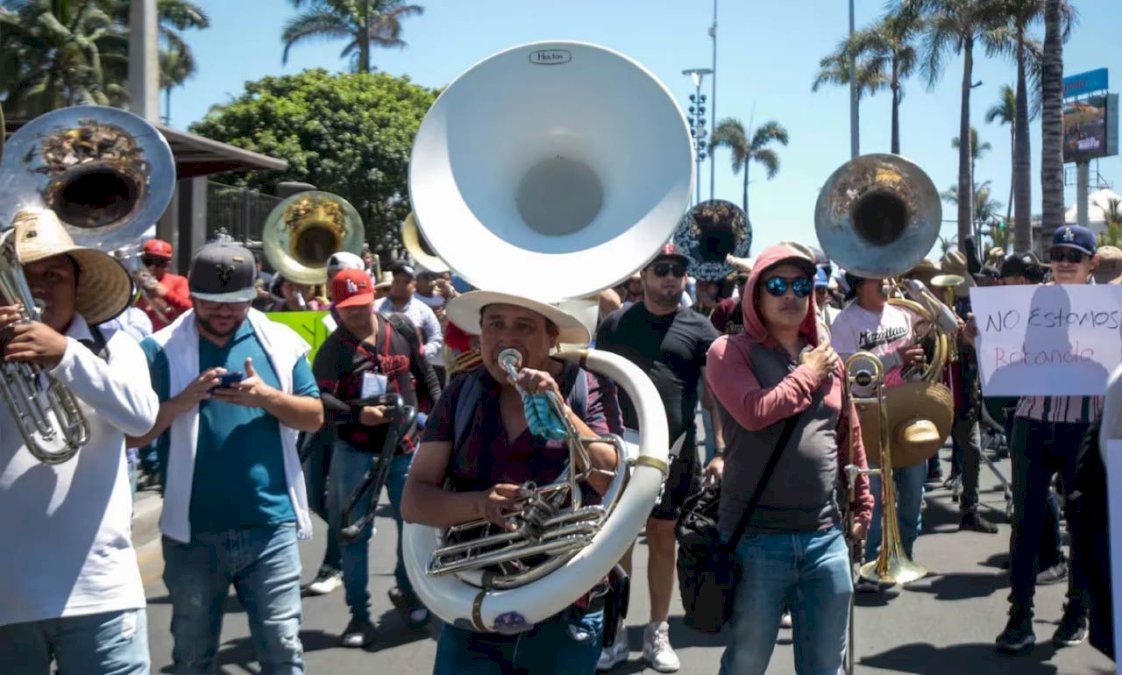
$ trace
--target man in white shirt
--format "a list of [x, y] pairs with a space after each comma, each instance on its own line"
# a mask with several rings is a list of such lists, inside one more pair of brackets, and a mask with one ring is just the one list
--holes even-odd
[[120, 331], [106, 341], [95, 327], [119, 314], [130, 302], [130, 279], [126, 269], [105, 253], [74, 245], [52, 211], [19, 213], [13, 235], [33, 299], [44, 304], [41, 321], [20, 321], [22, 309], [6, 299], [0, 302], [0, 334], [6, 361], [36, 364], [73, 393], [89, 426], [89, 439], [71, 460], [54, 464], [40, 463], [29, 451], [7, 406], [0, 407], [0, 514], [0, 537], [7, 549], [0, 557], [0, 674], [49, 675], [53, 659], [62, 673], [147, 675], [149, 668], [144, 590], [131, 537], [132, 498], [126, 472], [125, 436], [146, 432], [155, 422], [159, 403], [146, 377], [136, 377], [146, 364], [138, 342]]
[[416, 284], [416, 273], [413, 267], [402, 262], [396, 262], [390, 268], [392, 275], [392, 282], [384, 297], [379, 293], [379, 298], [375, 303], [375, 311], [383, 315], [394, 313], [401, 313], [408, 317], [421, 333], [424, 357], [433, 367], [442, 386], [446, 381], [446, 371], [443, 359], [443, 331], [435, 313], [428, 305], [415, 298]]
[[[869, 351], [881, 359], [885, 373], [884, 386], [890, 388], [905, 381], [905, 368], [924, 362], [924, 350], [916, 341], [915, 324], [919, 319], [908, 311], [889, 303], [883, 279], [863, 279], [847, 273], [846, 280], [853, 300], [834, 319], [830, 329], [831, 345], [843, 360], [860, 351]], [[921, 509], [926, 471], [926, 461], [911, 467], [894, 469], [893, 474], [897, 498], [897, 514], [902, 546], [906, 555], [911, 558], [915, 541], [921, 529]], [[866, 545], [865, 562], [876, 560], [882, 536], [882, 488], [878, 475], [871, 478], [871, 490], [875, 499], [874, 511]], [[862, 578], [855, 587], [858, 592], [876, 592], [879, 585]]]

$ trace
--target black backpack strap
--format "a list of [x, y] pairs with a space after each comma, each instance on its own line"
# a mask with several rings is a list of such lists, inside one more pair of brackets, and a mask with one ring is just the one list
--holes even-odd
[[743, 513], [726, 546], [731, 552], [735, 550], [746, 528], [748, 523], [766, 488], [783, 451], [788, 443], [798, 422], [802, 415], [798, 414], [786, 419], [778, 440], [770, 456], [755, 490], [747, 504]]
[[101, 359], [107, 362], [109, 358], [109, 353], [107, 345], [107, 340], [98, 326], [90, 324], [88, 328], [91, 336], [91, 340], [80, 340], [80, 343]]

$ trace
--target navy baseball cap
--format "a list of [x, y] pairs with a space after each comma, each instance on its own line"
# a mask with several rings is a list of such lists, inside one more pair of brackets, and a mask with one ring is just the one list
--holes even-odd
[[1054, 232], [1052, 248], [1072, 248], [1090, 256], [1094, 255], [1097, 247], [1096, 237], [1088, 228], [1078, 225], [1065, 225]]
[[674, 243], [667, 243], [660, 248], [658, 253], [651, 261], [648, 266], [653, 264], [661, 260], [667, 260], [680, 263], [684, 266], [688, 267], [691, 261], [689, 257], [684, 254]]

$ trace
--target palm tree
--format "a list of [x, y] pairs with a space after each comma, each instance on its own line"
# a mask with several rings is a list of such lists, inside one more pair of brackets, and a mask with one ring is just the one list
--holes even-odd
[[767, 147], [774, 142], [784, 146], [788, 144], [789, 138], [787, 130], [776, 121], [769, 121], [758, 127], [749, 136], [740, 120], [733, 118], [725, 118], [718, 123], [711, 138], [711, 144], [714, 149], [722, 146], [730, 148], [732, 155], [732, 169], [735, 174], [743, 172], [743, 183], [742, 206], [748, 221], [749, 202], [748, 198], [749, 166], [752, 161], [760, 163], [765, 169], [766, 175], [769, 180], [776, 176], [780, 168], [779, 156], [774, 149]]
[[[1030, 118], [1027, 82], [1030, 70], [1036, 85], [1039, 81], [1040, 45], [1027, 34], [1030, 26], [1042, 17], [1044, 6], [1043, 0], [1007, 0], [1008, 28], [1012, 33], [1011, 43], [1017, 66], [1017, 79], [1013, 153], [1013, 198], [1015, 221], [1014, 233], [1016, 250], [1032, 250], [1031, 213], [1031, 151], [1029, 130]], [[1069, 2], [1062, 0], [1060, 9], [1064, 23], [1064, 41], [1068, 39], [1075, 14]]]
[[[821, 58], [819, 62], [819, 71], [812, 85], [812, 92], [817, 92], [824, 84], [849, 87], [850, 81], [849, 58], [849, 39], [843, 39], [833, 52]], [[855, 70], [857, 82], [858, 118], [860, 101], [866, 97], [874, 95], [879, 91], [889, 87], [889, 81], [879, 64], [868, 58], [858, 57]]]
[[[973, 84], [974, 46], [981, 45], [989, 55], [999, 51], [1006, 36], [1001, 35], [999, 29], [1006, 19], [1004, 0], [901, 0], [898, 4], [913, 10], [922, 10], [925, 17], [926, 34], [923, 46], [922, 70], [930, 88], [934, 87], [941, 77], [946, 59], [951, 54], [962, 54], [964, 61], [961, 85], [960, 137], [967, 138], [971, 128], [970, 113], [970, 97]], [[972, 228], [972, 190], [973, 180], [970, 148], [962, 146], [959, 153], [958, 193], [968, 196], [958, 202], [958, 241], [961, 249]]]
[[941, 251], [941, 258], [945, 257], [949, 252], [957, 247], [957, 236], [946, 237], [939, 234], [938, 241]]
[[[975, 187], [971, 201], [973, 206], [972, 235], [977, 242], [981, 242], [981, 235], [987, 226], [992, 230], [997, 229], [993, 227], [1000, 221], [1000, 211], [1003, 206], [1001, 202], [993, 199], [989, 180]], [[941, 194], [942, 199], [960, 206], [959, 193], [957, 185], [950, 187]]]
[[[1016, 133], [1015, 119], [1016, 115], [1016, 92], [1012, 86], [1004, 85], [1001, 90], [999, 102], [993, 105], [987, 112], [985, 116], [985, 121], [992, 124], [996, 121], [1003, 125], [1010, 125], [1011, 151], [1013, 155], [1011, 163], [1011, 172], [1015, 171], [1016, 151], [1015, 145]], [[1014, 195], [1014, 186], [1016, 179], [1015, 175], [1011, 175], [1009, 201], [1007, 205], [1006, 224], [1012, 220], [1012, 211]]]
[[1064, 186], [1062, 142], [1063, 134], [1063, 0], [1045, 0], [1044, 16], [1045, 34], [1043, 49], [1041, 82], [1042, 114], [1042, 157], [1041, 161], [1042, 191], [1042, 236], [1049, 240], [1053, 231], [1064, 221]]
[[1106, 228], [1104, 232], [1099, 234], [1098, 238], [1098, 242], [1100, 246], [1108, 245], [1118, 247], [1122, 242], [1122, 199], [1114, 198], [1109, 198], [1103, 211]]
[[915, 40], [922, 30], [922, 19], [918, 13], [902, 7], [888, 13], [871, 27], [855, 33], [850, 44], [858, 59], [865, 63], [867, 67], [878, 71], [892, 93], [891, 132], [891, 153], [900, 154], [899, 106], [903, 96], [902, 82], [913, 74], [918, 60]]
[[371, 46], [403, 49], [407, 44], [401, 39], [402, 29], [401, 19], [423, 14], [423, 7], [412, 4], [402, 4], [402, 0], [289, 0], [296, 10], [307, 9], [287, 21], [282, 33], [284, 45], [282, 63], [287, 63], [291, 48], [298, 43], [314, 39], [345, 39], [349, 41], [339, 56], [354, 60], [353, 71], [358, 72], [371, 72]]
[[170, 124], [171, 114], [171, 93], [174, 88], [181, 85], [195, 74], [197, 67], [189, 50], [183, 51], [176, 48], [160, 49], [159, 56], [160, 86], [165, 95], [164, 110], [164, 124]]
[[[970, 166], [972, 178], [975, 174], [976, 162], [985, 154], [992, 150], [992, 145], [988, 142], [980, 143], [976, 127], [970, 127], [970, 146], [969, 150], [970, 156]], [[961, 143], [959, 137], [954, 137], [951, 142], [951, 148], [961, 151]], [[975, 190], [977, 188], [975, 182]]]

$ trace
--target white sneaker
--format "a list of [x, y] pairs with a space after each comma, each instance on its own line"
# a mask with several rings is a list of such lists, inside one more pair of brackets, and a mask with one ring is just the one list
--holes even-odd
[[680, 669], [680, 661], [669, 642], [669, 625], [665, 622], [648, 624], [644, 632], [643, 657], [655, 671], [666, 673], [675, 672]]
[[626, 629], [621, 622], [616, 634], [615, 641], [610, 647], [602, 649], [600, 657], [597, 663], [596, 670], [600, 672], [608, 671], [627, 660], [629, 653], [629, 647]]
[[782, 613], [780, 623], [780, 627], [786, 629], [792, 628], [792, 620], [791, 615], [789, 611]]
[[307, 590], [310, 595], [325, 595], [342, 586], [342, 575], [341, 571], [331, 570], [321, 570], [315, 579], [308, 585]]

